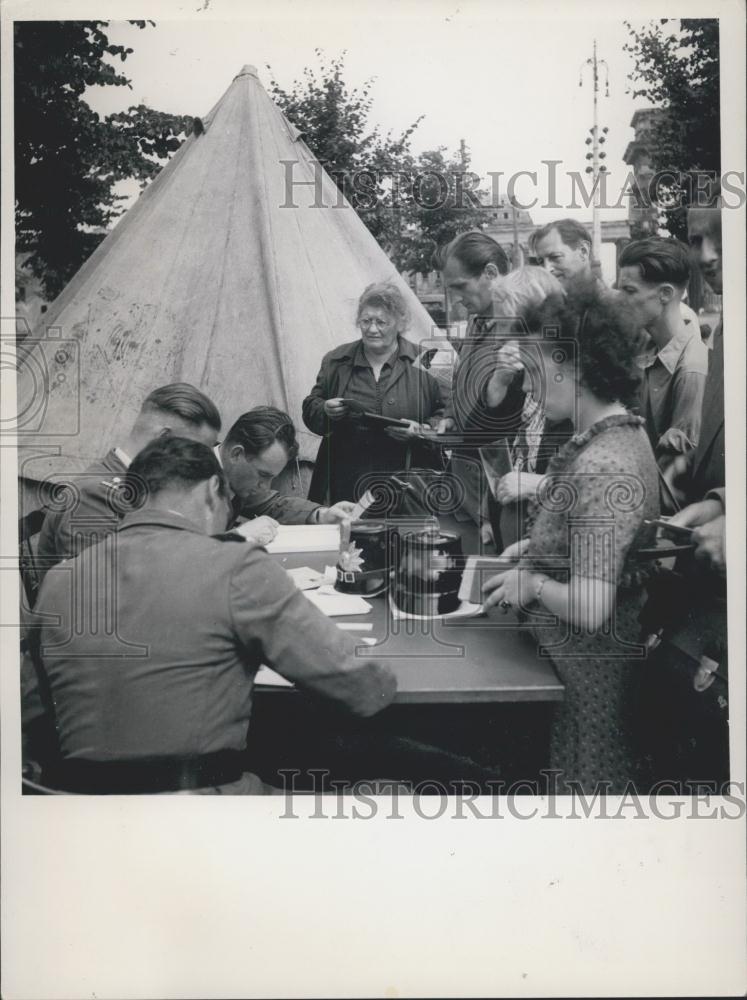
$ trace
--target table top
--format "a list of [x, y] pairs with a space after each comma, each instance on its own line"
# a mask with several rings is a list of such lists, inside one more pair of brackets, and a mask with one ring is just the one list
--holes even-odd
[[[527, 630], [507, 620], [496, 608], [489, 615], [455, 622], [443, 617], [431, 620], [393, 619], [387, 597], [366, 598], [373, 608], [365, 615], [333, 618], [336, 623], [372, 623], [371, 631], [349, 632], [353, 639], [371, 637], [377, 639], [376, 646], [361, 643], [357, 654], [386, 662], [396, 675], [398, 683], [397, 703], [470, 703], [535, 701], [557, 701], [563, 698], [563, 687], [549, 659], [540, 657], [535, 642]], [[308, 566], [318, 571], [337, 562], [337, 551], [277, 554], [273, 557], [286, 569]], [[465, 552], [474, 553], [481, 549], [475, 526], [440, 517], [441, 528], [460, 532]], [[279, 687], [265, 690], [286, 691], [290, 689]]]

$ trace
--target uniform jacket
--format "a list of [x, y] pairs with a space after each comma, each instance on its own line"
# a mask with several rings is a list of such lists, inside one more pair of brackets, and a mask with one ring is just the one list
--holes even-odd
[[62, 559], [70, 558], [115, 529], [127, 507], [126, 500], [125, 479], [127, 468], [115, 450], [111, 450], [104, 458], [88, 467], [84, 472], [71, 477], [54, 491], [59, 495], [60, 504], [47, 510], [39, 538], [37, 556], [41, 573]]
[[[360, 715], [372, 715], [392, 700], [396, 685], [389, 668], [355, 655], [355, 643], [312, 605], [269, 554], [235, 536], [210, 537], [179, 514], [150, 508], [127, 515], [112, 537], [48, 572], [37, 603], [40, 614], [53, 616], [41, 631], [40, 657], [52, 691], [62, 756], [103, 761], [159, 756], [189, 756], [245, 747], [255, 672], [264, 662], [301, 687], [339, 703]], [[86, 615], [80, 622], [74, 613], [85, 599]]]

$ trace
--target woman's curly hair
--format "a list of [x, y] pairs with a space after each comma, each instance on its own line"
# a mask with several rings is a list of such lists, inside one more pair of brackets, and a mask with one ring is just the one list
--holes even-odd
[[627, 407], [637, 404], [641, 373], [635, 358], [642, 353], [644, 338], [627, 303], [593, 283], [572, 287], [566, 290], [566, 297], [552, 295], [538, 308], [528, 310], [523, 317], [531, 337], [549, 336], [551, 331], [562, 340], [574, 341], [577, 346], [576, 355], [580, 369], [580, 381], [595, 397], [606, 402], [618, 402]]
[[402, 333], [408, 328], [410, 321], [410, 312], [404, 296], [399, 288], [391, 281], [374, 282], [367, 286], [360, 297], [357, 309], [356, 324], [359, 322], [364, 308], [369, 307], [381, 308], [395, 320], [398, 333]]

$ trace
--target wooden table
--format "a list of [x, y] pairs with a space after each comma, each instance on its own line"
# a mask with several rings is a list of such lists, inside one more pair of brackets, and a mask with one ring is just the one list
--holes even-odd
[[[551, 702], [563, 699], [563, 687], [549, 660], [540, 658], [534, 641], [526, 630], [508, 622], [498, 609], [493, 609], [490, 615], [456, 623], [443, 618], [426, 621], [392, 619], [387, 597], [367, 598], [373, 609], [367, 615], [335, 618], [334, 622], [370, 622], [374, 626], [370, 632], [350, 632], [353, 638], [368, 636], [378, 639], [376, 646], [361, 644], [358, 653], [387, 663], [397, 676], [398, 690], [395, 702], [401, 704], [477, 704], [507, 702]], [[317, 570], [336, 563], [337, 556], [335, 552], [277, 554], [273, 557], [286, 569], [308, 566]], [[441, 517], [441, 528], [460, 531], [465, 552], [479, 552], [479, 539], [473, 527]], [[257, 686], [261, 690], [289, 693], [292, 689]]]

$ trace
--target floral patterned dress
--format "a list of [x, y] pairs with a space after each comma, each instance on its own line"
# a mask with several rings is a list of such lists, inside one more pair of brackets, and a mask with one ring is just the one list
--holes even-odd
[[651, 564], [635, 562], [636, 549], [654, 545], [655, 529], [642, 522], [659, 516], [659, 491], [656, 465], [642, 418], [625, 413], [604, 418], [583, 433], [574, 435], [549, 464], [544, 487], [530, 514], [530, 541], [522, 562], [564, 583], [571, 575], [617, 582], [617, 600], [608, 623], [592, 632], [555, 619], [540, 603], [531, 603], [526, 612], [542, 654], [550, 657], [565, 687], [564, 701], [556, 709], [551, 735], [550, 767], [559, 771], [557, 787], [562, 794], [570, 792], [569, 782], [589, 794], [597, 790], [621, 795], [631, 782], [645, 782], [645, 769], [636, 738], [639, 690], [646, 668], [639, 617], [646, 600], [645, 584]]

